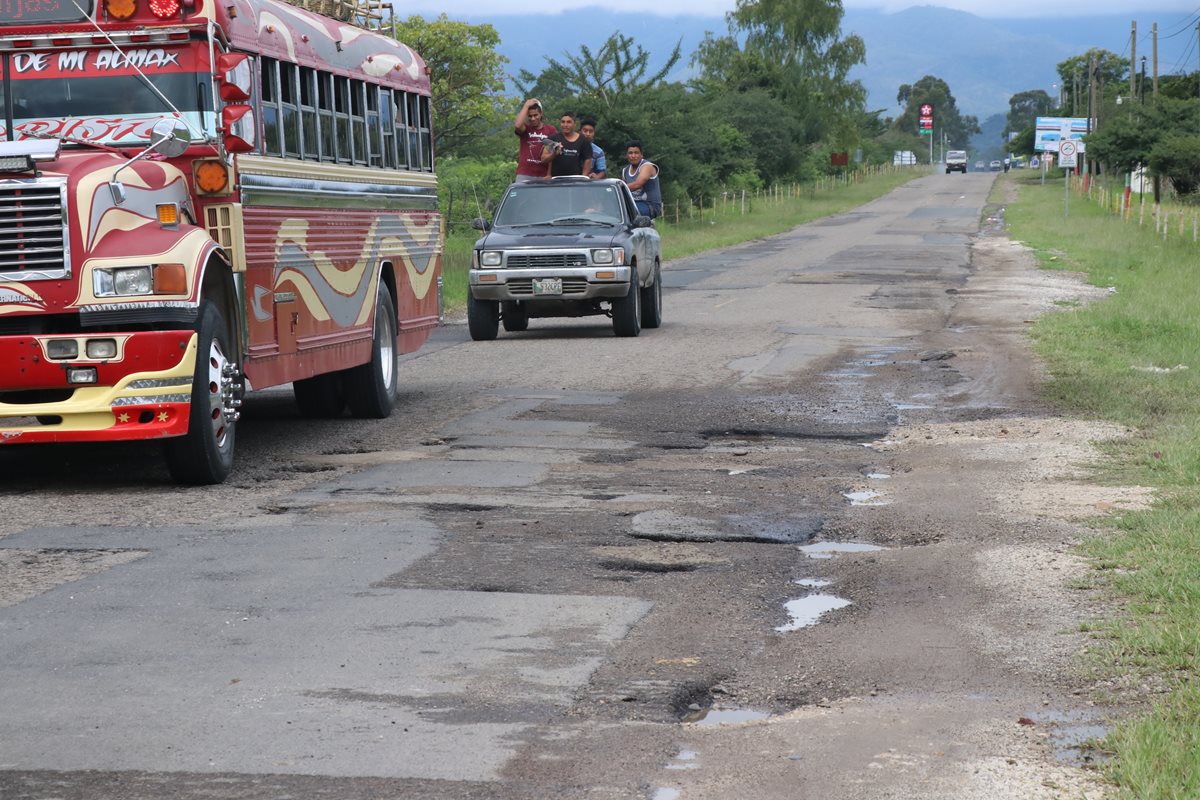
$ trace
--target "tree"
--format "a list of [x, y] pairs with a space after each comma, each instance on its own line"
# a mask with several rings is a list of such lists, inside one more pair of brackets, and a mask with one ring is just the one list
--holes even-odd
[[433, 103], [435, 146], [440, 156], [454, 155], [480, 133], [503, 118], [500, 93], [504, 90], [504, 68], [509, 60], [498, 53], [499, 35], [491, 24], [474, 25], [450, 20], [444, 12], [431, 22], [415, 14], [396, 24], [396, 37], [416, 51], [430, 69]]
[[897, 102], [905, 107], [905, 111], [894, 121], [894, 127], [905, 133], [918, 131], [919, 107], [927, 103], [933, 106], [935, 135], [944, 134], [951, 149], [967, 149], [971, 136], [980, 132], [978, 120], [972, 115], [961, 115], [948, 85], [944, 80], [927, 74], [914, 84], [903, 84], [898, 88]]
[[1108, 121], [1087, 137], [1089, 156], [1100, 161], [1112, 170], [1129, 172], [1145, 164], [1153, 175], [1168, 178], [1177, 192], [1183, 195], [1195, 193], [1200, 187], [1200, 140], [1194, 132], [1200, 129], [1200, 101], [1195, 98], [1182, 99], [1151, 96], [1145, 102], [1124, 106], [1120, 115]]
[[588, 46], [582, 46], [578, 55], [564, 51], [565, 62], [546, 56], [547, 66], [539, 76], [525, 70], [520, 72], [517, 82], [524, 95], [559, 100], [569, 96], [581, 98], [599, 97], [606, 107], [612, 107], [617, 97], [631, 91], [638, 91], [660, 84], [681, 58], [680, 41], [660, 68], [648, 76], [651, 55], [632, 38], [615, 31], [594, 54]]
[[1116, 53], [1102, 48], [1092, 48], [1082, 54], [1071, 57], [1059, 63], [1057, 69], [1063, 89], [1062, 115], [1070, 117], [1084, 117], [1088, 116], [1089, 74], [1094, 57], [1095, 72], [1092, 78], [1101, 87], [1112, 86], [1122, 83], [1128, 85], [1128, 62]]
[[862, 84], [847, 77], [851, 69], [865, 60], [865, 46], [858, 36], [841, 37], [842, 4], [840, 0], [739, 0], [734, 10], [726, 15], [729, 34], [722, 37], [707, 36], [692, 60], [702, 71], [696, 85], [708, 92], [764, 90], [797, 111], [793, 114], [800, 126], [789, 129], [790, 135], [804, 145], [830, 139], [848, 147], [860, 139], [858, 124], [866, 97]]
[[1044, 90], [1036, 89], [1018, 93], [1012, 96], [1009, 101], [1010, 109], [1006, 118], [1006, 126], [1004, 132], [1005, 139], [1010, 133], [1020, 132], [1035, 125], [1037, 116], [1048, 116], [1054, 108], [1054, 102]]

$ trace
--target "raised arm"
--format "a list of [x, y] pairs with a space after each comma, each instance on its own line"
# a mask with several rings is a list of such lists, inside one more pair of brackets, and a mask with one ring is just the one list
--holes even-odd
[[522, 133], [526, 132], [527, 119], [529, 111], [535, 107], [541, 110], [540, 102], [535, 98], [528, 98], [517, 113], [514, 122], [514, 127], [517, 133]]

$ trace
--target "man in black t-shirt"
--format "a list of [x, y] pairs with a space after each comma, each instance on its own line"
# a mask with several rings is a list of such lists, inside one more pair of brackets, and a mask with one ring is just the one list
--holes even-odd
[[574, 114], [566, 113], [561, 116], [561, 132], [549, 137], [549, 141], [556, 142], [556, 146], [543, 147], [543, 161], [551, 161], [550, 176], [579, 175], [589, 175], [592, 163], [591, 141], [576, 130], [576, 118]]

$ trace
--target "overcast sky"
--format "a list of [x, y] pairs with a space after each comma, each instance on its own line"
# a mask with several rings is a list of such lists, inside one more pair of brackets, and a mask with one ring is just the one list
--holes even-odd
[[[1076, 17], [1082, 14], [1123, 14], [1133, 19], [1149, 19], [1146, 8], [1151, 7], [1156, 15], [1177, 14], [1175, 19], [1158, 18], [1161, 24], [1174, 22], [1200, 11], [1200, 0], [1042, 0], [946, 0], [924, 3], [907, 0], [842, 0], [847, 8], [871, 8], [894, 12], [916, 5], [934, 5], [967, 11], [982, 17], [1000, 17], [1009, 18], [1067, 16]], [[721, 16], [735, 5], [735, 0], [657, 0], [649, 4], [644, 0], [584, 0], [574, 6], [595, 6], [611, 9], [615, 12], [630, 12], [639, 14]], [[416, 0], [397, 7], [397, 15], [411, 13], [431, 16], [444, 12], [452, 17], [483, 18], [496, 15], [527, 14], [534, 8], [525, 0], [492, 0], [486, 4], [487, 11], [483, 14], [478, 0]], [[567, 4], [548, 5], [541, 8], [553, 8], [560, 12], [568, 8]]]

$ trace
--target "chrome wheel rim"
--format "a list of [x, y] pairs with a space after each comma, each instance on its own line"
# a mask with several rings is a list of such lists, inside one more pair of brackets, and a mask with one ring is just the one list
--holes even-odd
[[380, 337], [379, 349], [381, 362], [380, 367], [380, 378], [389, 391], [393, 388], [396, 370], [396, 337], [392, 320], [387, 314], [377, 314]]
[[209, 401], [208, 411], [212, 435], [218, 449], [225, 449], [229, 444], [232, 424], [236, 421], [239, 415], [235, 395], [235, 379], [237, 375], [237, 368], [224, 354], [219, 341], [215, 337], [210, 344], [208, 356], [207, 390]]

